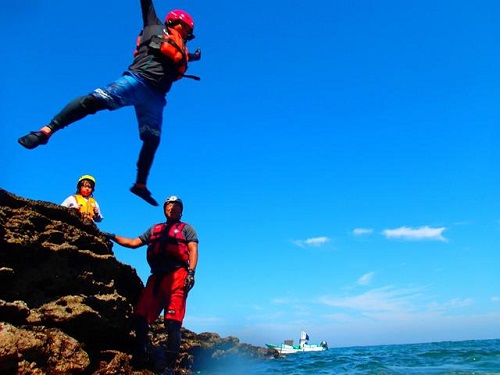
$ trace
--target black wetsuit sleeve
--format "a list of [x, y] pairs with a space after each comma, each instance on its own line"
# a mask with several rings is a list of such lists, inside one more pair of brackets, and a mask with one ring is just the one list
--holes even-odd
[[158, 17], [155, 10], [152, 0], [140, 0], [141, 4], [141, 9], [142, 13], [143, 23], [144, 26], [162, 24], [162, 22]]

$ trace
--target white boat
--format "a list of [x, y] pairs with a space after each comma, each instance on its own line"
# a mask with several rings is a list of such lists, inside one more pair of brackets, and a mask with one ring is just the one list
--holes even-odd
[[265, 344], [270, 349], [276, 350], [280, 354], [291, 354], [299, 352], [312, 352], [328, 350], [328, 346], [326, 341], [323, 341], [319, 344], [309, 343], [309, 338], [308, 334], [303, 330], [300, 335], [299, 344], [294, 346], [293, 340], [284, 340], [284, 342], [278, 345], [276, 344]]

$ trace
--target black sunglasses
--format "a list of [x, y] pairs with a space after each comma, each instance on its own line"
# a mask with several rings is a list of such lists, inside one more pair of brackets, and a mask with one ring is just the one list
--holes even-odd
[[[173, 27], [179, 24], [184, 25], [188, 28], [191, 29], [191, 27], [181, 20], [172, 20], [174, 21], [169, 21], [166, 25], [169, 27]], [[190, 33], [185, 37], [186, 41], [194, 40], [195, 36], [192, 32], [188, 32]]]

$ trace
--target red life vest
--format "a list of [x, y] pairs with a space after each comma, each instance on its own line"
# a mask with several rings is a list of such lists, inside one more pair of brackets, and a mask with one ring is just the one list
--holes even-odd
[[188, 59], [188, 49], [185, 42], [180, 33], [176, 30], [171, 28], [166, 27], [161, 29], [161, 34], [152, 36], [149, 40], [143, 40], [143, 31], [138, 35], [136, 42], [136, 49], [134, 52], [134, 58], [139, 52], [139, 48], [144, 45], [147, 45], [150, 49], [157, 50], [163, 55], [173, 62], [176, 67], [178, 75], [177, 76], [177, 80], [183, 77], [187, 69]]
[[147, 260], [153, 274], [158, 273], [167, 273], [177, 268], [188, 266], [189, 256], [189, 250], [187, 245], [187, 241], [182, 232], [186, 224], [182, 222], [178, 222], [173, 224], [162, 223], [154, 226], [148, 242], [147, 255]]

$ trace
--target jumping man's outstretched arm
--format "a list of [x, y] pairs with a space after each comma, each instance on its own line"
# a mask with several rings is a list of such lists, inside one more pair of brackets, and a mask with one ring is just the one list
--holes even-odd
[[161, 20], [158, 17], [155, 10], [152, 0], [140, 0], [141, 2], [141, 8], [143, 21], [143, 25], [146, 26], [156, 24], [162, 24]]

